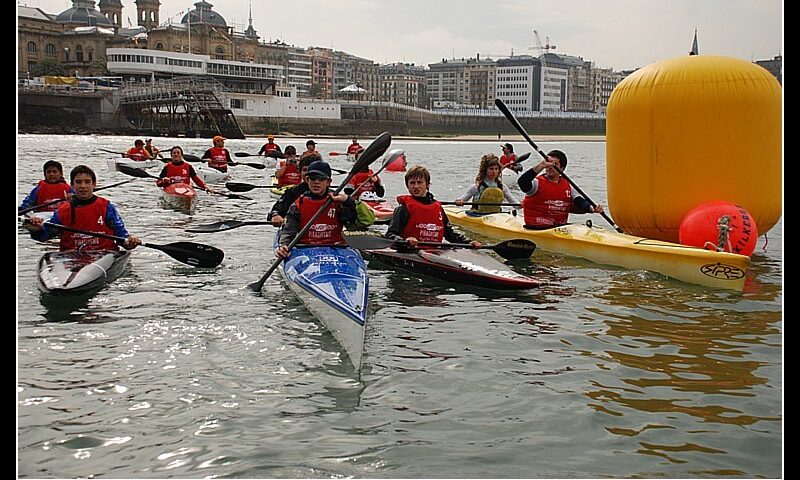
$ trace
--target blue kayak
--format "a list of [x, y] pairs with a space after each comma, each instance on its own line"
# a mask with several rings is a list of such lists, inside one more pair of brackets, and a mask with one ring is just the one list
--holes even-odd
[[345, 245], [341, 246], [298, 246], [293, 249], [280, 270], [290, 288], [313, 315], [321, 321], [343, 347], [356, 369], [360, 369], [363, 350], [365, 323], [368, 309], [368, 277], [365, 262], [358, 251]]

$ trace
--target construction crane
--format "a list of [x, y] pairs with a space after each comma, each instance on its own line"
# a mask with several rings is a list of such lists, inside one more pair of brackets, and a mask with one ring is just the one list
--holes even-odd
[[546, 36], [545, 44], [543, 45], [539, 36], [537, 30], [533, 30], [533, 34], [535, 46], [529, 47], [529, 50], [534, 50], [540, 55], [547, 53], [551, 50], [555, 50], [557, 48], [556, 45], [551, 45], [549, 41], [549, 36]]

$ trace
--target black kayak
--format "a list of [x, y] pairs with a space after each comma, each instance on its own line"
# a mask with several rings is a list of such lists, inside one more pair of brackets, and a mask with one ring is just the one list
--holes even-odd
[[370, 259], [375, 259], [387, 264], [444, 280], [487, 288], [508, 290], [517, 289], [529, 289], [539, 287], [542, 282], [533, 278], [511, 271], [504, 264], [492, 257], [481, 252], [467, 248], [434, 250], [397, 250], [390, 248], [373, 250], [362, 250], [364, 256]]
[[122, 274], [129, 260], [130, 251], [124, 250], [115, 251], [102, 250], [86, 252], [68, 251], [47, 253], [39, 260], [38, 276], [40, 289], [47, 294], [62, 296], [75, 296], [95, 291], [114, 280]]

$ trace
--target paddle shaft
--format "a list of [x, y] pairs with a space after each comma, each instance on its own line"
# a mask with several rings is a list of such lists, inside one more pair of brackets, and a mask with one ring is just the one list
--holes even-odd
[[[541, 150], [535, 142], [531, 138], [513, 114], [504, 103], [501, 99], [495, 99], [495, 104], [512, 124], [515, 128], [537, 152], [541, 155], [543, 159], [548, 159], [547, 154]], [[559, 166], [554, 164], [553, 166], [559, 173], [563, 177], [567, 180], [569, 184], [577, 190], [577, 191], [593, 208], [597, 206], [595, 202], [576, 184], [567, 176]], [[621, 228], [603, 211], [601, 215], [609, 224], [619, 232], [623, 233]]]
[[[43, 204], [30, 207], [18, 211], [18, 215], [20, 215], [36, 210], [59, 203], [66, 201], [66, 199], [60, 199], [58, 200], [54, 200]], [[134, 181], [131, 179], [100, 187], [93, 190], [95, 191], [99, 191], [110, 188]]]

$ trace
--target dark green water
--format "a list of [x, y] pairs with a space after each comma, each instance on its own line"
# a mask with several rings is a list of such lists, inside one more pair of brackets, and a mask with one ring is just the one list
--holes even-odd
[[[549, 282], [536, 292], [506, 293], [450, 285], [371, 265], [370, 307], [362, 372], [357, 376], [334, 338], [305, 310], [275, 274], [258, 297], [245, 289], [271, 262], [272, 227], [245, 227], [214, 235], [184, 234], [186, 226], [224, 219], [261, 220], [273, 201], [263, 188], [249, 193], [256, 201], [234, 201], [203, 195], [194, 216], [161, 208], [153, 181], [140, 181], [103, 193], [119, 207], [130, 230], [152, 244], [189, 240], [221, 247], [227, 256], [219, 270], [196, 271], [155, 250], [140, 248], [133, 253], [129, 272], [90, 298], [67, 305], [45, 301], [37, 291], [35, 269], [38, 258], [51, 248], [18, 233], [17, 369], [18, 475], [24, 477], [507, 477], [774, 477], [782, 476], [783, 302], [782, 222], [758, 243], [751, 280], [743, 294], [692, 286], [648, 272], [623, 270], [541, 252], [514, 268]], [[19, 136], [18, 141], [18, 200], [34, 186], [44, 160], [57, 157], [69, 168], [81, 162], [97, 168], [101, 184], [125, 179], [121, 173], [108, 174], [100, 148], [122, 151], [133, 143], [130, 137]], [[411, 163], [424, 163], [434, 174], [432, 189], [440, 198], [453, 199], [473, 181], [480, 154], [498, 151], [498, 143], [395, 142], [392, 147], [405, 148]], [[604, 143], [552, 143], [541, 148], [562, 148], [570, 157], [570, 175], [595, 200], [605, 204]], [[201, 154], [209, 140], [156, 139], [162, 150], [179, 141], [188, 153]], [[257, 183], [265, 172], [238, 166], [232, 180]], [[403, 193], [401, 173], [383, 175], [391, 196]], [[228, 141], [229, 150], [257, 152], [260, 140]], [[319, 141], [318, 149], [342, 151], [348, 141]], [[347, 162], [333, 156], [332, 166], [349, 169]]]

